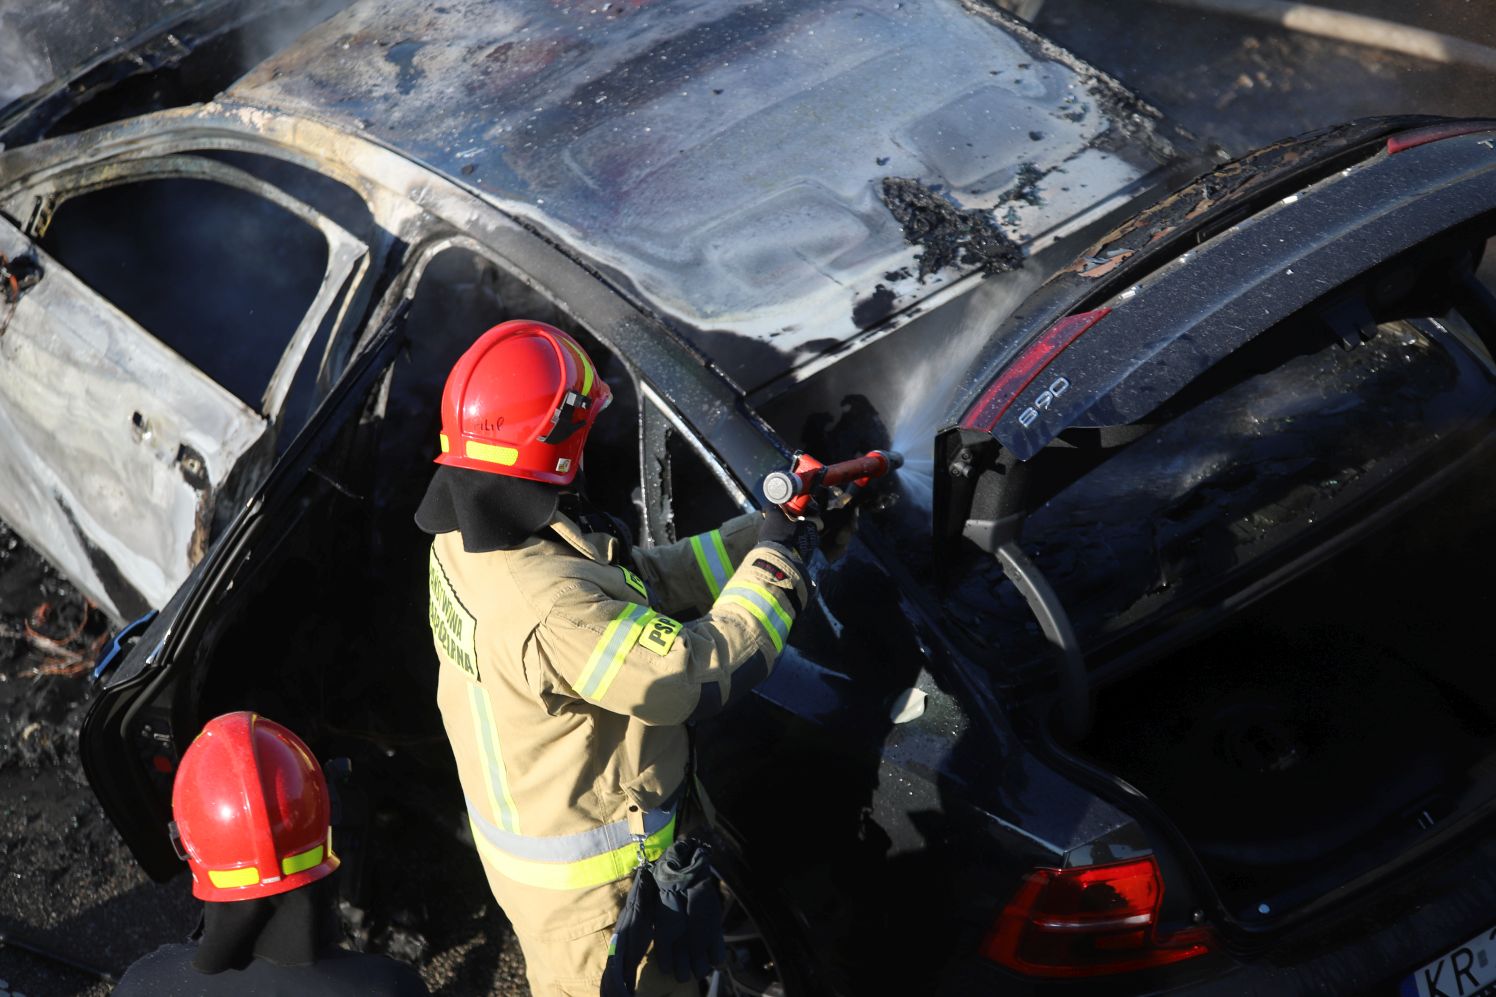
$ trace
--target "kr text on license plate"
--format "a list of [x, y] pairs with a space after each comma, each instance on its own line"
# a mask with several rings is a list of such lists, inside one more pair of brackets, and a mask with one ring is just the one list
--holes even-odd
[[1496, 927], [1457, 947], [1424, 966], [1402, 982], [1400, 989], [1401, 997], [1496, 997]]

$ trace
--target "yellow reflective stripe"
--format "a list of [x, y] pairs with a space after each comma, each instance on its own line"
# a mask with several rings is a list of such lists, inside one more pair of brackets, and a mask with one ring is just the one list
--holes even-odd
[[784, 632], [787, 634], [793, 622], [791, 616], [783, 609], [778, 596], [767, 588], [757, 583], [745, 580], [736, 580], [733, 584], [733, 588], [741, 587], [757, 593], [763, 597], [782, 623]]
[[613, 680], [627, 659], [628, 652], [638, 643], [646, 628], [656, 617], [655, 612], [647, 610], [628, 622], [628, 630], [619, 646], [612, 654], [611, 661], [592, 696], [596, 700], [601, 700], [605, 695]]
[[[639, 845], [632, 841], [622, 847], [583, 859], [567, 862], [544, 862], [519, 858], [499, 849], [483, 835], [480, 828], [469, 819], [481, 858], [495, 871], [522, 884], [545, 889], [570, 890], [595, 887], [624, 878], [634, 870], [639, 860]], [[659, 858], [674, 840], [676, 820], [673, 816], [667, 825], [644, 840], [644, 848], [647, 859], [653, 861]]]
[[322, 862], [325, 854], [324, 846], [320, 844], [306, 851], [283, 858], [281, 862], [282, 874], [288, 876], [314, 867]]
[[450, 453], [450, 441], [446, 433], [440, 433], [439, 437], [441, 453]]
[[700, 535], [693, 535], [689, 540], [691, 548], [695, 556], [700, 571], [714, 601], [720, 593], [720, 587], [715, 580], [707, 561]]
[[493, 721], [489, 702], [481, 686], [475, 684], [468, 686], [474, 725], [474, 734], [480, 746], [480, 759], [487, 777], [484, 782], [489, 802], [497, 824], [504, 829], [515, 833], [519, 832], [517, 810], [508, 785], [506, 770], [503, 763], [496, 726]]
[[497, 446], [470, 440], [466, 442], [465, 453], [468, 458], [506, 466], [514, 465], [518, 458], [517, 448]]
[[742, 606], [758, 619], [764, 629], [768, 633], [775, 648], [776, 652], [782, 651], [783, 641], [778, 631], [771, 622], [767, 614], [753, 601], [743, 595], [739, 595], [730, 591], [721, 597], [720, 602]]
[[719, 596], [723, 586], [732, 574], [731, 563], [722, 540], [720, 530], [714, 530], [709, 533], [692, 536], [689, 541], [700, 570], [713, 601]]
[[250, 866], [244, 868], [228, 870], [209, 870], [208, 875], [212, 885], [219, 888], [233, 888], [259, 884], [260, 876], [256, 867]]
[[708, 534], [713, 544], [719, 559], [718, 563], [723, 574], [724, 582], [733, 570], [732, 563], [724, 544], [720, 529], [712, 531]]
[[594, 380], [594, 372], [590, 360], [580, 347], [566, 339], [560, 340], [577, 358], [583, 370], [583, 383], [580, 393], [585, 396], [589, 394]]
[[653, 616], [649, 608], [628, 602], [605, 630], [594, 646], [578, 683], [577, 690], [581, 695], [594, 700], [600, 699], [621, 664], [629, 649], [637, 639], [643, 627], [638, 624], [645, 616]]

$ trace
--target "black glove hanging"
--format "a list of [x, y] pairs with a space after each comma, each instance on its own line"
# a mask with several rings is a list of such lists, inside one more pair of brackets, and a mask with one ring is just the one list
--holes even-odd
[[655, 863], [639, 865], [612, 937], [600, 992], [602, 997], [633, 997], [640, 963], [653, 943], [652, 961], [665, 973], [673, 973], [680, 982], [706, 978], [713, 969], [726, 963], [726, 949], [722, 926], [723, 911], [718, 882], [709, 860], [710, 847], [695, 837], [678, 838]]
[[717, 880], [709, 861], [710, 847], [702, 841], [688, 837], [676, 840], [653, 866], [653, 874], [659, 893], [655, 932], [655, 958], [663, 969], [672, 971], [679, 982], [706, 978], [713, 968], [725, 964], [726, 951], [722, 925], [722, 904]]
[[637, 869], [612, 937], [600, 992], [601, 997], [633, 997], [639, 965], [647, 951], [654, 936], [659, 899], [658, 890], [648, 864], [642, 863]]

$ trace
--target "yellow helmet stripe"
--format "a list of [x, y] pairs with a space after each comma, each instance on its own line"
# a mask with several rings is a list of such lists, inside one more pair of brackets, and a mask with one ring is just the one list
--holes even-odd
[[311, 849], [285, 857], [281, 862], [282, 874], [288, 876], [313, 868], [324, 860], [325, 850], [324, 845], [320, 844]]
[[508, 466], [516, 465], [518, 458], [518, 450], [514, 448], [492, 445], [470, 440], [466, 442], [465, 453], [468, 458], [485, 462]]
[[219, 888], [234, 888], [254, 885], [260, 883], [260, 875], [256, 867], [248, 866], [243, 868], [227, 870], [208, 870], [208, 876], [212, 885]]
[[590, 394], [594, 379], [594, 371], [589, 358], [577, 345], [567, 338], [562, 338], [561, 342], [576, 356], [583, 370], [583, 382], [580, 394], [585, 396]]

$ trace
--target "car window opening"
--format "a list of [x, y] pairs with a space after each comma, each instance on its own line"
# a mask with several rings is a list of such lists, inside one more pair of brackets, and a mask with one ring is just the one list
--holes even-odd
[[190, 179], [148, 180], [95, 190], [63, 201], [39, 244], [88, 285], [250, 407], [257, 409], [275, 367], [320, 287], [327, 266], [328, 242], [315, 228], [278, 206], [248, 192], [213, 182]]
[[679, 539], [718, 528], [722, 523], [741, 511], [738, 504], [700, 454], [682, 434], [672, 429], [667, 429], [666, 457], [670, 484], [669, 497], [674, 538]]
[[[430, 538], [415, 527], [412, 518], [430, 479], [438, 449], [439, 399], [450, 366], [480, 333], [501, 321], [524, 316], [557, 325], [579, 339], [614, 392], [614, 400], [591, 434], [585, 458], [589, 491], [600, 505], [626, 515], [639, 488], [638, 396], [627, 367], [543, 294], [471, 249], [451, 246], [434, 256], [418, 279], [386, 386], [371, 393], [363, 422], [351, 422], [305, 482], [297, 520], [276, 524], [263, 556], [257, 551], [248, 577], [236, 579], [234, 605], [251, 609], [216, 622], [197, 652], [211, 658], [206, 687], [192, 709], [204, 716], [228, 709], [273, 707], [340, 752], [363, 759], [370, 739], [432, 751], [423, 762], [445, 772], [451, 763], [434, 709], [435, 671], [414, 666], [432, 658], [429, 632], [408, 622], [423, 617], [427, 591], [426, 567]], [[282, 618], [291, 632], [269, 634], [249, 621]], [[314, 684], [291, 679], [311, 670], [319, 677]], [[284, 672], [285, 678], [266, 678], [267, 666]], [[413, 778], [430, 783], [430, 771]]]
[[362, 196], [352, 188], [326, 175], [274, 156], [233, 150], [204, 150], [192, 154], [228, 165], [272, 185], [340, 226], [367, 245], [376, 245], [378, 235], [369, 206]]

